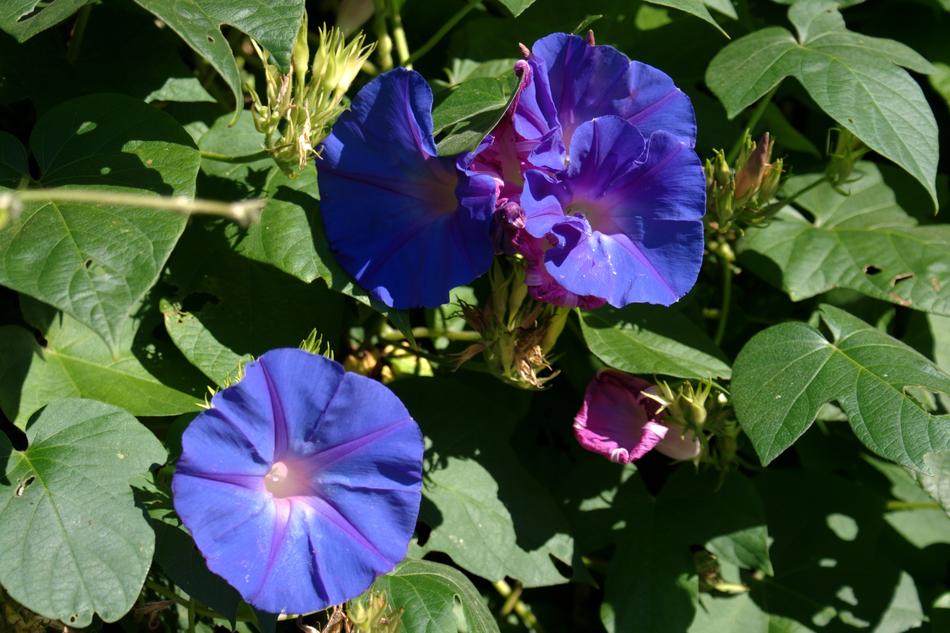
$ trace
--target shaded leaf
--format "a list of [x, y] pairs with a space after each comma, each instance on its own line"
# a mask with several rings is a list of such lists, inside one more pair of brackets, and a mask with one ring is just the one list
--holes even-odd
[[167, 342], [154, 339], [150, 334], [158, 323], [157, 314], [152, 313], [127, 321], [115, 353], [93, 332], [71, 317], [32, 300], [23, 299], [24, 319], [41, 334], [45, 344], [41, 345], [32, 332], [18, 326], [0, 326], [0, 408], [16, 424], [23, 428], [32, 414], [52, 399], [72, 397], [94, 399], [120, 407], [135, 415], [148, 416], [167, 416], [195, 410], [203, 394], [203, 377], [191, 369], [174, 347]]
[[927, 471], [924, 454], [950, 448], [950, 415], [933, 415], [907, 392], [907, 387], [920, 386], [932, 391], [950, 393], [950, 377], [924, 357], [902, 343], [838, 308], [822, 305], [819, 312], [820, 318], [830, 332], [830, 338], [808, 325], [798, 322], [783, 323], [760, 332], [747, 343], [736, 360], [732, 391], [737, 417], [763, 463], [767, 464], [795, 442], [813, 422], [822, 404], [833, 400], [844, 410], [857, 437], [873, 452], [910, 468]]
[[594, 311], [581, 313], [581, 325], [584, 337], [591, 351], [609, 366], [636, 374], [659, 374], [687, 378], [729, 378], [731, 371], [729, 365], [724, 361], [722, 353], [708, 337], [683, 315], [667, 308], [638, 304], [618, 310], [606, 306]]
[[14, 188], [18, 186], [22, 179], [28, 176], [28, 157], [25, 149], [17, 138], [6, 132], [0, 132], [0, 187]]
[[[464, 574], [450, 566], [431, 561], [407, 559], [398, 565], [392, 572], [378, 578], [369, 591], [383, 593], [387, 600], [387, 608], [395, 612], [401, 612], [401, 630], [411, 633], [443, 632], [448, 633], [491, 633], [499, 630], [494, 617], [485, 604], [480, 594]], [[367, 601], [367, 595], [350, 602]]]
[[296, 347], [314, 328], [329, 344], [335, 344], [343, 330], [339, 316], [343, 299], [320, 283], [307, 284], [269, 265], [245, 256], [245, 249], [256, 249], [250, 235], [233, 225], [221, 221], [195, 218], [170, 260], [168, 281], [178, 290], [163, 306], [166, 328], [173, 341], [188, 360], [220, 386], [236, 369], [241, 360], [277, 347]]
[[284, 71], [289, 70], [291, 51], [303, 17], [304, 0], [135, 0], [138, 4], [158, 17], [176, 32], [222, 76], [231, 89], [239, 110], [243, 105], [241, 79], [229, 42], [220, 28], [225, 25], [237, 28], [255, 40], [272, 55], [277, 65]]
[[[114, 352], [132, 311], [153, 284], [186, 224], [185, 216], [173, 212], [111, 204], [36, 202], [26, 204], [19, 221], [0, 231], [0, 283], [59, 308], [97, 332]], [[114, 95], [96, 95], [70, 100], [49, 111], [32, 130], [31, 147], [42, 174], [40, 185], [46, 187], [76, 186], [193, 196], [199, 156], [189, 136], [171, 116], [131, 98]]]
[[923, 460], [932, 475], [917, 471], [914, 474], [919, 484], [940, 506], [946, 514], [950, 517], [950, 450], [945, 450], [923, 454]]
[[[567, 521], [551, 494], [528, 473], [506, 439], [522, 414], [523, 394], [516, 392], [485, 400], [483, 391], [492, 384], [467, 376], [450, 378], [406, 379], [395, 382], [392, 387], [418, 422], [429, 441], [425, 459], [423, 491], [424, 499], [420, 518], [433, 529], [422, 550], [444, 552], [467, 571], [493, 581], [510, 577], [520, 580], [526, 587], [543, 586], [568, 582], [551, 559], [572, 561], [573, 543]], [[459, 407], [458, 402], [480, 402], [478, 407]], [[451, 426], [446, 424], [445, 411], [454, 410]]]
[[896, 41], [872, 37], [848, 31], [835, 3], [829, 0], [801, 0], [789, 8], [789, 18], [797, 30], [797, 37], [783, 27], [767, 27], [737, 40], [721, 50], [709, 64], [705, 81], [723, 103], [730, 118], [766, 94], [789, 75], [798, 79], [815, 102], [840, 125], [848, 129], [872, 149], [902, 167], [926, 188], [936, 207], [937, 201], [935, 179], [939, 151], [936, 121], [920, 87], [901, 66], [923, 73], [931, 73], [932, 65], [911, 49]]
[[[639, 505], [628, 510], [629, 519], [611, 563], [606, 582], [603, 621], [608, 631], [640, 630], [657, 632], [686, 630], [694, 618], [703, 618], [695, 604], [699, 590], [695, 546], [707, 549], [725, 563], [772, 574], [765, 514], [757, 492], [749, 480], [737, 473], [730, 474], [720, 486], [712, 472], [697, 474], [690, 465], [682, 465], [668, 480], [656, 500], [642, 500]], [[707, 608], [715, 613], [716, 605], [706, 604]]]
[[4, 461], [5, 478], [0, 480], [0, 578], [9, 595], [35, 612], [79, 628], [90, 625], [94, 611], [106, 622], [116, 621], [131, 608], [139, 594], [152, 559], [154, 535], [141, 511], [135, 507], [129, 481], [145, 474], [151, 465], [165, 462], [165, 450], [153, 435], [132, 416], [118, 408], [91, 400], [67, 399], [51, 401], [27, 431], [29, 446], [24, 452], [8, 452]]
[[[738, 250], [751, 271], [784, 289], [795, 302], [840, 287], [849, 288], [875, 298], [920, 310], [950, 315], [950, 266], [946, 257], [950, 249], [950, 225], [920, 225], [898, 205], [894, 193], [885, 183], [878, 168], [872, 163], [862, 162], [856, 166], [858, 178], [839, 191], [827, 183], [822, 183], [797, 198], [793, 204], [813, 216], [812, 222], [790, 208], [782, 212], [767, 227], [749, 229]], [[787, 188], [790, 192], [800, 191], [820, 180], [820, 174], [790, 178]]]

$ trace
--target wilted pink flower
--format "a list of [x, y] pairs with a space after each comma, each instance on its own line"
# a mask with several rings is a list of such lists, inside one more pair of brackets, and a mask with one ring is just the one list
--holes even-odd
[[574, 434], [581, 446], [587, 450], [602, 455], [614, 462], [624, 464], [637, 460], [654, 448], [673, 459], [686, 460], [696, 457], [701, 446], [692, 432], [666, 421], [660, 412], [661, 404], [643, 393], [653, 386], [627, 373], [612, 369], [603, 369], [597, 373], [586, 389], [584, 400], [574, 422]]

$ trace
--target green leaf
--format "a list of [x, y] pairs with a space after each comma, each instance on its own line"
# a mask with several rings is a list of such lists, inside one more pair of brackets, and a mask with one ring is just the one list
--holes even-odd
[[907, 392], [908, 387], [919, 386], [932, 391], [950, 393], [950, 377], [924, 357], [902, 343], [838, 308], [822, 305], [818, 314], [830, 333], [830, 339], [816, 329], [799, 322], [782, 323], [760, 332], [745, 345], [735, 362], [732, 393], [737, 416], [763, 464], [767, 464], [795, 442], [813, 422], [822, 404], [834, 401], [844, 410], [856, 435], [871, 451], [912, 469], [928, 471], [923, 455], [950, 447], [950, 415], [933, 415]]
[[[888, 525], [882, 510], [887, 499], [872, 488], [875, 473], [861, 473], [860, 477], [845, 479], [835, 473], [812, 468], [768, 469], [755, 481], [766, 506], [775, 576], [765, 579], [747, 578], [751, 598], [769, 613], [779, 613], [817, 631], [862, 630], [892, 632], [914, 630], [925, 617], [911, 573], [918, 576], [909, 559], [920, 554], [925, 558], [946, 558], [931, 549], [926, 553], [916, 550]], [[943, 573], [946, 562], [935, 560], [935, 571], [920, 576]], [[807, 555], [803, 555], [803, 544], [807, 544]]]
[[[407, 559], [401, 563], [391, 572], [377, 579], [370, 589], [369, 593], [379, 592], [386, 596], [387, 608], [395, 612], [401, 611], [401, 630], [407, 633], [497, 633], [499, 629], [494, 617], [485, 604], [480, 594], [464, 574], [450, 566], [431, 561]], [[351, 604], [367, 600], [368, 594], [356, 599]]]
[[929, 81], [934, 90], [944, 99], [948, 107], [950, 107], [950, 64], [939, 62], [933, 63], [934, 70], [929, 76]]
[[28, 449], [6, 453], [0, 488], [0, 581], [10, 596], [37, 613], [81, 629], [91, 623], [94, 612], [107, 622], [117, 621], [132, 607], [140, 592], [152, 558], [155, 537], [140, 509], [135, 507], [129, 481], [146, 474], [151, 465], [165, 462], [165, 451], [156, 438], [131, 415], [115, 407], [91, 400], [68, 399], [51, 401], [27, 431]]
[[440, 103], [433, 110], [434, 133], [446, 135], [438, 143], [439, 154], [445, 156], [458, 154], [473, 150], [498, 123], [506, 111], [515, 93], [519, 79], [509, 66], [500, 74], [494, 77], [477, 76], [479, 73], [461, 83]]
[[629, 516], [627, 526], [619, 536], [618, 546], [607, 576], [602, 614], [607, 631], [684, 631], [695, 617], [702, 617], [695, 606], [697, 590], [693, 546], [701, 546], [717, 556], [720, 562], [772, 574], [765, 514], [757, 492], [750, 481], [738, 473], [732, 473], [721, 482], [712, 472], [698, 473], [688, 464], [677, 469], [666, 483], [656, 500], [645, 500], [626, 511]]
[[[704, 21], [712, 25], [724, 35], [728, 37], [726, 32], [712, 16], [707, 8], [707, 4], [712, 6], [721, 12], [729, 15], [728, 10], [722, 2], [715, 2], [699, 0], [647, 0], [649, 3], [673, 8], [682, 11], [699, 18]], [[731, 17], [735, 18], [735, 12], [733, 7]]]
[[[496, 395], [487, 401], [484, 392], [495, 387], [493, 383], [467, 375], [464, 380], [457, 378], [403, 379], [391, 385], [418, 422], [429, 441], [423, 487], [424, 500], [420, 518], [433, 529], [422, 550], [444, 552], [467, 571], [493, 581], [511, 577], [530, 587], [559, 584], [567, 581], [552, 561], [552, 557], [568, 563], [572, 560], [573, 543], [567, 521], [551, 493], [528, 473], [506, 439], [520, 416], [524, 394], [493, 390]], [[458, 402], [480, 402], [479, 407], [459, 407]], [[445, 411], [452, 411], [451, 424], [447, 424]]]
[[609, 366], [635, 374], [659, 374], [687, 378], [729, 378], [731, 371], [721, 352], [710, 339], [682, 314], [667, 308], [645, 305], [632, 305], [620, 310], [604, 307], [594, 311], [581, 313], [581, 325], [584, 337], [591, 351]]
[[16, 188], [23, 178], [28, 177], [28, 157], [25, 149], [16, 137], [6, 132], [0, 132], [0, 187]]
[[[899, 206], [893, 192], [885, 183], [876, 165], [861, 161], [855, 169], [859, 178], [845, 186], [844, 193], [827, 183], [820, 184], [795, 200], [794, 204], [812, 216], [813, 222], [787, 208], [766, 227], [749, 230], [739, 247], [743, 260], [752, 271], [785, 290], [795, 302], [840, 287], [849, 288], [875, 298], [920, 310], [950, 315], [950, 268], [947, 264], [947, 254], [950, 250], [950, 225], [920, 225]], [[823, 176], [809, 175], [791, 178], [786, 189], [794, 193], [814, 184]]]
[[945, 450], [924, 454], [923, 459], [931, 474], [919, 472], [914, 473], [918, 483], [940, 506], [946, 514], [950, 517], [950, 451]]
[[[155, 281], [188, 220], [183, 215], [166, 211], [110, 204], [37, 202], [26, 204], [19, 221], [0, 231], [0, 283], [63, 310], [100, 335], [115, 353], [132, 310]], [[48, 112], [33, 129], [30, 145], [41, 171], [41, 187], [77, 186], [102, 188], [113, 191], [153, 192], [166, 195], [193, 195], [200, 156], [186, 132], [169, 115], [133, 99], [116, 95], [93, 95], [68, 101]]]
[[517, 17], [535, 2], [535, 0], [500, 0], [498, 1], [509, 10], [512, 16]]
[[[252, 113], [248, 110], [242, 110], [236, 119], [230, 114], [217, 118], [209, 129], [198, 141], [198, 146], [201, 151], [233, 157], [251, 155], [259, 152], [264, 148], [265, 136], [255, 128]], [[206, 156], [202, 158], [201, 171], [210, 176], [236, 182], [249, 193], [259, 189], [274, 165], [274, 161], [267, 155], [251, 162], [230, 162], [214, 160]]]
[[55, 25], [69, 17], [84, 5], [88, 4], [93, 0], [54, 0], [47, 2], [40, 0], [7, 0], [0, 5], [0, 28], [22, 42], [42, 31]]
[[171, 344], [152, 338], [150, 333], [158, 325], [157, 312], [127, 322], [119, 342], [119, 351], [114, 354], [96, 334], [71, 317], [31, 300], [23, 299], [23, 310], [26, 321], [43, 335], [46, 344], [40, 345], [33, 333], [19, 326], [0, 326], [0, 408], [16, 424], [23, 428], [32, 414], [52, 399], [74, 397], [94, 399], [114, 405], [140, 416], [167, 416], [197, 410], [197, 404], [203, 396], [203, 378], [192, 370]]
[[296, 347], [315, 328], [327, 341], [336, 342], [342, 333], [342, 298], [319, 283], [307, 284], [271, 266], [245, 256], [245, 249], [256, 248], [247, 235], [235, 225], [218, 220], [195, 218], [169, 262], [169, 282], [178, 290], [163, 306], [166, 328], [173, 341], [188, 360], [220, 386], [247, 355], [258, 355], [275, 347]]
[[710, 62], [705, 81], [725, 106], [730, 118], [766, 94], [788, 76], [795, 77], [819, 106], [840, 125], [852, 132], [870, 148], [901, 166], [925, 187], [936, 205], [937, 201], [935, 181], [939, 149], [936, 121], [920, 87], [901, 66], [923, 73], [932, 73], [933, 67], [913, 50], [896, 41], [872, 37], [848, 31], [835, 3], [828, 0], [801, 0], [789, 8], [789, 18], [797, 30], [797, 38], [784, 28], [770, 27], [754, 32], [728, 45]]
[[175, 31], [223, 77], [233, 93], [237, 109], [241, 109], [243, 104], [240, 74], [228, 41], [220, 30], [224, 24], [240, 30], [255, 40], [272, 55], [276, 64], [285, 72], [289, 69], [292, 48], [303, 17], [304, 0], [134, 0], [141, 6], [159, 18]]

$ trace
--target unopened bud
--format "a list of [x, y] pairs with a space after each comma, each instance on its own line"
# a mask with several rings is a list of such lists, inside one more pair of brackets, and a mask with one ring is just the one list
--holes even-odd
[[738, 200], [745, 200], [757, 194], [767, 169], [771, 167], [770, 162], [772, 147], [772, 140], [768, 132], [765, 132], [757, 143], [753, 143], [751, 152], [743, 163], [739, 163], [739, 167], [735, 180], [735, 195]]

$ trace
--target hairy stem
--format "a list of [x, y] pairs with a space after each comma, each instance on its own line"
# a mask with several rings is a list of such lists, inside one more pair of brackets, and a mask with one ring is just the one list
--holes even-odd
[[15, 219], [20, 213], [25, 202], [55, 202], [105, 204], [142, 207], [172, 211], [188, 215], [197, 214], [214, 215], [230, 219], [244, 226], [258, 221], [266, 200], [257, 198], [233, 202], [225, 202], [190, 198], [186, 196], [160, 196], [88, 189], [32, 189], [0, 192], [0, 209], [9, 210]]
[[714, 337], [714, 341], [717, 346], [720, 345], [724, 337], [728, 321], [731, 302], [733, 279], [732, 263], [735, 257], [729, 245], [725, 241], [717, 245], [714, 251], [718, 257], [722, 272], [722, 302], [718, 317], [717, 328]]
[[[532, 633], [543, 633], [543, 629], [531, 610], [529, 606], [520, 599], [521, 586], [517, 586], [514, 590], [504, 579], [493, 582], [493, 585], [500, 595], [507, 600], [505, 606], [508, 612], [502, 611], [506, 615], [513, 610], [527, 629]], [[513, 600], [513, 605], [509, 609], [508, 602]]]
[[[438, 338], [445, 338], [452, 341], [458, 341], [475, 342], [481, 340], [481, 336], [478, 332], [470, 331], [452, 331], [431, 329], [424, 327], [414, 327], [411, 331], [414, 338], [427, 338], [431, 339]], [[380, 333], [380, 338], [387, 341], [400, 341], [406, 339], [405, 335], [397, 330]]]
[[218, 162], [231, 163], [248, 163], [272, 156], [268, 150], [263, 149], [253, 153], [241, 155], [230, 155], [204, 150], [200, 150], [200, 154], [202, 158]]
[[93, 4], [86, 4], [79, 11], [72, 35], [68, 45], [65, 57], [67, 62], [73, 66], [78, 60], [80, 50]]

